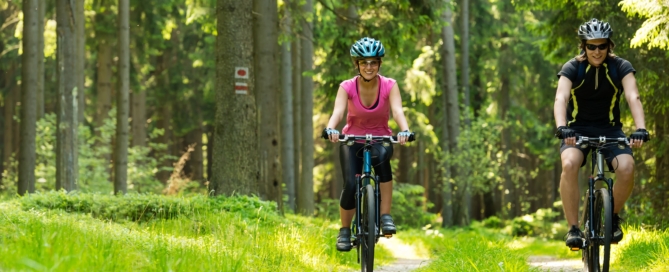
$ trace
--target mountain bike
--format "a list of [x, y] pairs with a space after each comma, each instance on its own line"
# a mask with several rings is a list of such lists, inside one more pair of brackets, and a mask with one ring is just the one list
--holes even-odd
[[[605, 148], [617, 145], [621, 149], [629, 145], [628, 139], [623, 137], [619, 138], [603, 137], [590, 137], [578, 136], [576, 144], [582, 148], [592, 147], [591, 175], [588, 181], [588, 189], [585, 195], [585, 207], [582, 214], [581, 222], [585, 237], [582, 247], [578, 248], [571, 248], [572, 251], [582, 250], [582, 258], [586, 271], [592, 271], [596, 272], [609, 270], [611, 243], [613, 232], [612, 228], [613, 212], [613, 193], [612, 195], [613, 179], [606, 177], [604, 173], [605, 158], [602, 152]], [[610, 168], [608, 172], [614, 172]], [[602, 257], [601, 264], [599, 258]]]
[[[363, 168], [361, 174], [356, 175], [356, 182], [357, 186], [356, 197], [356, 210], [352, 227], [352, 246], [356, 248], [358, 261], [361, 265], [361, 271], [366, 272], [372, 272], [374, 263], [374, 253], [375, 245], [382, 236], [388, 238], [392, 237], [392, 234], [386, 235], [382, 234], [379, 224], [380, 220], [380, 194], [378, 176], [372, 174], [372, 148], [374, 143], [382, 142], [383, 146], [388, 146], [392, 143], [400, 143], [394, 136], [375, 136], [369, 134], [365, 135], [339, 135], [339, 141], [351, 145], [356, 142], [360, 142], [364, 141], [363, 154]], [[415, 141], [415, 134], [412, 132], [408, 140], [410, 142]], [[323, 134], [322, 137], [327, 139], [327, 134]]]

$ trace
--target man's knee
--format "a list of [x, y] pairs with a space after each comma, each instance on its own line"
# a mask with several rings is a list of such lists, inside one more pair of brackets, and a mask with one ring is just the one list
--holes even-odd
[[563, 172], [577, 172], [580, 167], [581, 163], [580, 161], [578, 162], [572, 159], [566, 159], [562, 160], [562, 166]]

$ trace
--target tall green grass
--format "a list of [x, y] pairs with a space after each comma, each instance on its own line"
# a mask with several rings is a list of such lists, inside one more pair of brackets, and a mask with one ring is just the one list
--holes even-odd
[[[331, 221], [309, 219], [295, 215], [279, 216], [269, 203], [246, 197], [227, 198], [189, 197], [169, 197], [149, 195], [132, 195], [120, 197], [84, 194], [78, 195], [68, 195], [61, 193], [32, 195], [0, 204], [0, 270], [5, 271], [250, 271], [342, 271], [351, 270], [358, 266], [354, 251], [347, 253], [337, 252], [334, 246], [337, 229]], [[377, 253], [377, 264], [390, 262], [389, 252], [380, 247]]]
[[659, 231], [630, 226], [625, 229], [625, 237], [617, 247], [614, 255], [615, 263], [615, 267], [619, 268], [623, 268], [628, 271], [669, 271], [669, 230], [663, 230]]

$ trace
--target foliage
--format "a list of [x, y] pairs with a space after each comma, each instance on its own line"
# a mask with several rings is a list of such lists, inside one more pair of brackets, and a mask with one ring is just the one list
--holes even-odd
[[[78, 130], [79, 136], [79, 175], [78, 190], [85, 192], [111, 193], [113, 189], [111, 181], [111, 165], [108, 160], [112, 154], [112, 141], [115, 131], [115, 110], [110, 110], [109, 118], [105, 119], [103, 125], [95, 129], [100, 133], [93, 133], [82, 124]], [[159, 193], [163, 186], [155, 177], [160, 161], [172, 158], [167, 155], [160, 155], [156, 157], [149, 156], [150, 152], [166, 150], [165, 144], [152, 143], [147, 147], [137, 146], [129, 148], [128, 163], [128, 189], [132, 192], [150, 192]], [[55, 161], [56, 156], [54, 150], [56, 143], [56, 115], [50, 112], [38, 121], [36, 131], [36, 163], [35, 174], [37, 191], [47, 191], [54, 188], [56, 172]], [[18, 179], [18, 166], [16, 160], [12, 158], [8, 167], [3, 172], [3, 182], [1, 190], [14, 195], [16, 183]], [[162, 134], [161, 130], [154, 130], [149, 138], [153, 139]]]
[[105, 220], [145, 222], [157, 219], [173, 219], [179, 217], [192, 217], [197, 214], [207, 212], [226, 212], [235, 213], [246, 219], [261, 220], [259, 210], [276, 211], [276, 203], [260, 201], [257, 197], [241, 196], [235, 198], [219, 197], [210, 198], [204, 195], [197, 195], [189, 197], [168, 197], [151, 194], [143, 194], [131, 193], [121, 196], [80, 193], [68, 194], [64, 192], [52, 192], [33, 194], [19, 198], [18, 202], [24, 210], [39, 209], [60, 210], [71, 213], [87, 214], [94, 218]]
[[[427, 202], [424, 196], [424, 186], [402, 183], [396, 183], [393, 187], [392, 213], [393, 219], [399, 230], [410, 228], [422, 227], [429, 224], [435, 224], [438, 215], [426, 212], [423, 203]], [[427, 208], [431, 208], [432, 204], [430, 202]]]
[[669, 50], [669, 2], [665, 1], [642, 1], [624, 0], [619, 3], [623, 11], [627, 12], [631, 16], [637, 15], [647, 19], [638, 30], [630, 42], [632, 47], [639, 47], [646, 43], [649, 49], [656, 47], [660, 48], [664, 50]]
[[551, 209], [547, 208], [545, 209], [539, 209], [534, 213], [511, 219], [503, 230], [504, 233], [513, 236], [529, 236], [543, 239], [558, 240], [562, 240], [564, 234], [568, 231], [565, 220], [560, 220], [562, 216], [561, 213], [556, 212]]
[[501, 219], [496, 216], [490, 216], [482, 221], [482, 225], [487, 228], [498, 229], [504, 226]]

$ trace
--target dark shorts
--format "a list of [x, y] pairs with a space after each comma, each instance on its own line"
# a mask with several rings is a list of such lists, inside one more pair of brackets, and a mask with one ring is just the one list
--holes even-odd
[[[340, 206], [347, 211], [355, 208], [355, 194], [357, 189], [356, 179], [356, 175], [362, 173], [363, 161], [363, 143], [355, 143], [350, 146], [343, 143], [340, 146], [340, 159], [344, 181], [342, 193], [340, 199]], [[380, 142], [372, 145], [371, 154], [373, 173], [379, 177], [378, 182], [382, 183], [391, 181], [393, 177], [390, 163], [390, 159], [393, 154], [393, 145], [383, 146]]]
[[[601, 136], [610, 137], [627, 137], [624, 133], [621, 128], [617, 127], [602, 128], [592, 127], [569, 127], [575, 131], [577, 136], [597, 137]], [[614, 170], [612, 164], [613, 159], [619, 155], [626, 154], [633, 155], [632, 149], [628, 146], [622, 149], [621, 149], [614, 145], [603, 149], [603, 153], [607, 162], [609, 168], [612, 172]], [[561, 140], [560, 153], [569, 148], [578, 148], [583, 153], [584, 159], [581, 164], [581, 168], [585, 165], [593, 147], [582, 148], [579, 146], [566, 146], [564, 140]]]

